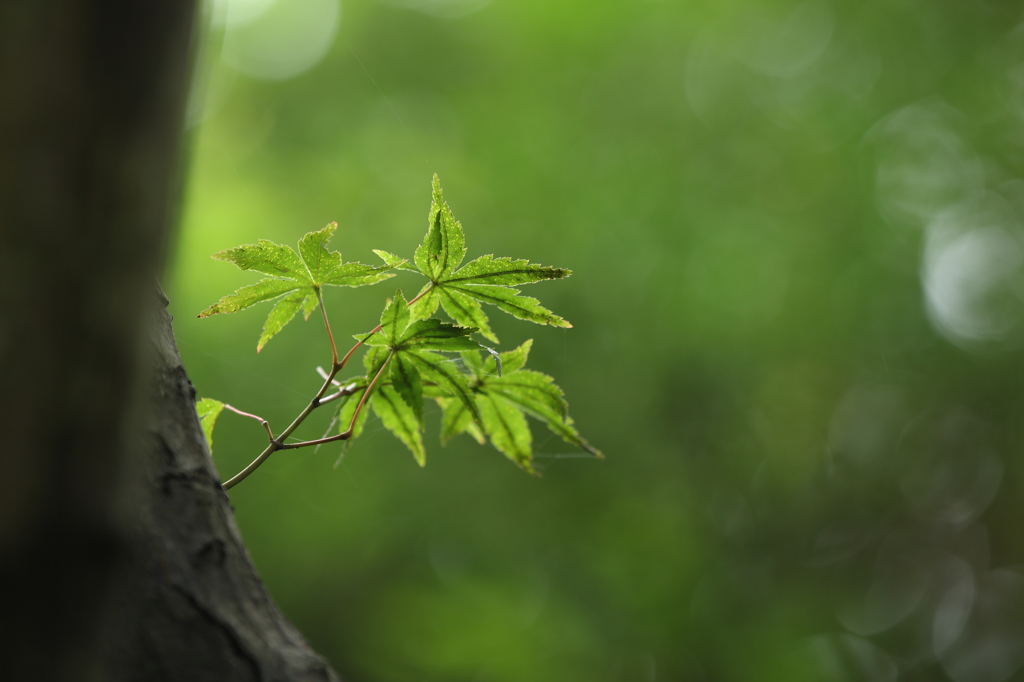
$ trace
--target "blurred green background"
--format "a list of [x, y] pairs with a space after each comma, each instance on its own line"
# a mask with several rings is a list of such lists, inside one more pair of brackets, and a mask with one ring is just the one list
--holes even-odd
[[[280, 453], [230, 494], [245, 540], [277, 603], [350, 682], [638, 680], [774, 681], [941, 680], [985, 682], [1020, 679], [1024, 655], [1024, 366], [1024, 17], [1019, 3], [972, 0], [819, 1], [533, 0], [222, 0], [205, 7], [206, 34], [189, 114], [192, 140], [183, 223], [167, 281], [180, 349], [197, 391], [286, 425], [320, 386], [315, 367], [331, 360], [318, 320], [293, 323], [257, 356], [255, 346], [267, 308], [198, 321], [196, 312], [256, 277], [208, 257], [216, 251], [265, 238], [287, 243], [336, 219], [335, 245], [347, 259], [374, 263], [373, 247], [409, 256], [425, 231], [431, 174], [437, 172], [474, 257], [490, 252], [573, 269], [571, 280], [533, 285], [527, 292], [575, 324], [570, 331], [490, 315], [505, 350], [533, 337], [532, 367], [556, 376], [582, 433], [608, 456], [603, 463], [582, 457], [541, 427], [534, 430], [541, 480], [526, 476], [498, 453], [463, 436], [443, 448], [437, 442], [438, 409], [429, 412], [425, 469], [375, 420], [339, 463], [337, 446]], [[327, 292], [333, 326], [342, 335], [369, 330], [394, 287], [419, 288], [414, 275], [373, 287]], [[224, 414], [215, 437], [215, 461], [225, 479], [250, 462], [266, 441], [257, 423]], [[324, 413], [299, 434], [318, 437], [330, 416]]]

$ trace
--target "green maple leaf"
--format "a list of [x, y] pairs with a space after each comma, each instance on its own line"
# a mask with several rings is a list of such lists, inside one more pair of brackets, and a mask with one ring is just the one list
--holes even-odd
[[468, 409], [457, 400], [446, 397], [439, 397], [435, 400], [442, 409], [441, 440], [443, 445], [455, 436], [465, 432], [471, 435], [479, 444], [484, 445], [487, 441], [484, 432], [474, 421]]
[[428, 230], [421, 245], [416, 249], [412, 263], [384, 251], [374, 251], [390, 267], [418, 271], [430, 280], [419, 293], [411, 312], [413, 321], [430, 318], [440, 305], [451, 318], [461, 326], [477, 328], [484, 337], [496, 343], [497, 339], [482, 308], [481, 303], [490, 304], [520, 319], [560, 327], [572, 327], [569, 322], [541, 306], [538, 300], [521, 294], [515, 286], [568, 277], [571, 270], [533, 264], [527, 260], [482, 256], [459, 268], [466, 254], [464, 233], [460, 223], [455, 220], [449, 206], [444, 202], [438, 176], [433, 177], [433, 197], [428, 219]]
[[390, 377], [392, 386], [412, 410], [416, 422], [422, 429], [423, 419], [423, 387], [419, 371], [407, 353], [395, 353], [390, 366]]
[[421, 466], [425, 466], [426, 456], [422, 438], [422, 426], [413, 409], [397, 391], [389, 386], [385, 385], [378, 388], [373, 394], [371, 400], [374, 412], [380, 417], [384, 426], [401, 440], [412, 452], [416, 460]]
[[224, 408], [224, 403], [210, 398], [204, 398], [196, 402], [196, 409], [207, 444], [212, 455], [213, 432], [216, 421]]
[[[481, 345], [467, 337], [478, 329], [461, 327], [435, 319], [413, 320], [409, 306], [400, 289], [381, 314], [379, 330], [354, 337], [370, 347], [363, 360], [370, 378], [384, 372], [384, 363], [390, 363], [380, 389], [388, 388], [387, 393], [378, 400], [375, 395], [371, 401], [374, 410], [381, 418], [385, 426], [407, 445], [421, 465], [425, 460], [421, 434], [423, 430], [423, 401], [425, 392], [434, 397], [453, 397], [464, 406], [470, 419], [482, 426], [479, 409], [466, 379], [455, 362], [436, 351], [454, 352], [480, 349]], [[347, 428], [343, 419], [341, 428]]]
[[486, 433], [493, 446], [530, 474], [537, 474], [532, 465], [532, 434], [524, 414], [514, 406], [486, 392], [481, 392], [478, 399]]
[[327, 245], [338, 225], [333, 222], [320, 230], [308, 233], [299, 240], [297, 253], [290, 247], [265, 240], [216, 253], [212, 258], [232, 262], [242, 270], [252, 270], [271, 276], [256, 283], [239, 289], [233, 294], [222, 297], [218, 302], [198, 314], [201, 318], [217, 314], [238, 312], [260, 302], [278, 299], [267, 318], [257, 346], [258, 351], [291, 320], [301, 308], [306, 319], [317, 308], [323, 286], [343, 286], [354, 287], [373, 284], [393, 276], [389, 271], [397, 265], [373, 266], [356, 262], [342, 263], [341, 252], [328, 250]]
[[481, 348], [480, 344], [468, 338], [477, 328], [459, 326], [443, 322], [437, 319], [414, 320], [410, 307], [401, 290], [397, 290], [395, 296], [382, 313], [378, 330], [369, 334], [355, 335], [354, 338], [369, 346], [384, 346], [394, 351], [419, 350], [463, 351]]
[[[599, 458], [604, 456], [580, 435], [568, 413], [568, 406], [563, 393], [550, 376], [524, 368], [532, 343], [531, 339], [513, 350], [501, 354], [497, 357], [484, 357], [476, 350], [462, 352], [462, 357], [466, 366], [474, 376], [470, 383], [479, 411], [484, 433], [496, 448], [529, 473], [536, 473], [532, 465], [532, 436], [524, 414], [543, 422], [554, 434]], [[442, 440], [446, 441], [459, 433], [468, 432], [479, 441], [482, 435], [470, 429], [474, 422], [470, 417], [468, 409], [462, 401], [438, 400], [443, 411], [442, 422]], [[504, 371], [499, 375], [499, 361]]]

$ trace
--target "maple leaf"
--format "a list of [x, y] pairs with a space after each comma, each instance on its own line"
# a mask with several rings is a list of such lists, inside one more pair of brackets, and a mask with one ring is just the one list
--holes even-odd
[[[563, 393], [550, 376], [524, 368], [533, 340], [529, 340], [515, 349], [486, 359], [476, 350], [462, 352], [461, 357], [473, 376], [470, 382], [479, 411], [483, 434], [476, 427], [464, 402], [441, 398], [438, 402], [443, 411], [441, 435], [443, 442], [466, 431], [480, 442], [485, 434], [497, 449], [529, 473], [536, 473], [532, 465], [532, 437], [525, 415], [530, 416], [542, 422], [554, 433], [566, 441], [583, 449], [598, 458], [603, 458], [601, 452], [592, 446], [580, 435], [568, 413], [568, 406]], [[499, 361], [504, 371], [498, 375]]]
[[[435, 319], [413, 320], [409, 306], [401, 290], [397, 290], [394, 297], [381, 314], [379, 330], [354, 337], [370, 347], [364, 359], [369, 378], [383, 372], [385, 363], [389, 363], [387, 378], [381, 385], [384, 395], [374, 394], [371, 404], [385, 426], [407, 445], [421, 465], [425, 463], [425, 451], [422, 444], [424, 388], [428, 382], [434, 394], [453, 397], [463, 404], [470, 418], [482, 425], [479, 409], [468, 383], [454, 362], [436, 351], [454, 352], [480, 349], [481, 345], [469, 338], [477, 329], [458, 326]], [[347, 422], [342, 418], [340, 428], [347, 428]]]
[[569, 322], [541, 306], [537, 299], [522, 295], [515, 286], [571, 276], [571, 270], [534, 264], [522, 259], [496, 258], [491, 255], [482, 256], [460, 267], [466, 254], [465, 238], [461, 224], [455, 220], [448, 204], [444, 201], [439, 180], [435, 173], [432, 184], [433, 197], [428, 217], [428, 230], [421, 245], [416, 249], [412, 263], [388, 252], [376, 250], [376, 254], [390, 267], [419, 272], [430, 280], [419, 293], [411, 310], [412, 320], [429, 319], [440, 305], [448, 316], [461, 326], [477, 328], [484, 337], [497, 344], [498, 340], [480, 303], [490, 304], [520, 319], [558, 327], [572, 327]]
[[412, 409], [394, 389], [386, 385], [380, 387], [372, 396], [371, 403], [374, 411], [381, 419], [383, 425], [404, 443], [410, 450], [419, 464], [425, 467], [426, 455], [422, 437], [422, 425], [416, 418]]
[[342, 286], [355, 287], [373, 284], [394, 276], [390, 271], [395, 265], [373, 266], [355, 262], [343, 263], [341, 252], [328, 250], [327, 245], [338, 226], [335, 222], [320, 230], [308, 233], [298, 241], [298, 254], [290, 247], [265, 240], [216, 253], [213, 258], [231, 262], [243, 270], [253, 270], [272, 277], [241, 288], [199, 313], [199, 318], [243, 310], [257, 303], [278, 299], [267, 318], [257, 346], [257, 352], [290, 321], [301, 308], [306, 319], [318, 307], [323, 286]]
[[[229, 490], [276, 451], [341, 442], [343, 449], [364, 431], [370, 411], [411, 451], [419, 465], [425, 465], [424, 428], [424, 399], [434, 399], [441, 407], [441, 442], [466, 432], [482, 444], [488, 442], [527, 472], [534, 474], [532, 433], [527, 418], [539, 419], [555, 434], [601, 459], [602, 454], [581, 437], [568, 413], [563, 393], [550, 376], [525, 368], [532, 341], [502, 354], [469, 338], [476, 332], [497, 343], [482, 304], [490, 304], [523, 320], [560, 327], [572, 326], [515, 287], [571, 275], [569, 270], [487, 255], [463, 264], [467, 252], [463, 230], [443, 198], [438, 176], [434, 175], [427, 233], [410, 261], [385, 251], [374, 251], [384, 262], [383, 267], [343, 262], [341, 255], [327, 246], [337, 227], [334, 223], [300, 238], [297, 250], [265, 240], [220, 252], [213, 257], [269, 276], [222, 298], [198, 316], [237, 312], [264, 301], [274, 301], [256, 349], [260, 350], [302, 310], [307, 318], [323, 303], [322, 291], [325, 286], [362, 286], [382, 281], [405, 269], [426, 276], [429, 281], [410, 302], [400, 289], [386, 304], [375, 330], [353, 337], [359, 342], [339, 360], [334, 336], [323, 314], [332, 345], [332, 370], [317, 369], [325, 381], [304, 411], [276, 437], [267, 420], [212, 399], [200, 400], [196, 407], [206, 439], [212, 448], [212, 430], [219, 415], [225, 409], [261, 421], [270, 443], [252, 464], [223, 485]], [[290, 435], [314, 409], [334, 400], [338, 402], [329, 432], [338, 423], [338, 434], [300, 442]], [[334, 378], [357, 349], [365, 344], [365, 376], [349, 378], [344, 385]], [[440, 306], [456, 324], [431, 317]], [[326, 395], [332, 385], [338, 390]]]

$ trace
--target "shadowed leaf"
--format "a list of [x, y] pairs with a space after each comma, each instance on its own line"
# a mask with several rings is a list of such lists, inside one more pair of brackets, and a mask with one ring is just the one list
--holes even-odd
[[397, 392], [389, 386], [381, 386], [374, 391], [371, 400], [374, 412], [381, 418], [383, 425], [405, 444], [413, 454], [416, 460], [421, 466], [425, 465], [426, 456], [419, 423], [414, 412]]
[[200, 419], [202, 429], [209, 449], [212, 455], [213, 433], [216, 421], [224, 408], [224, 403], [211, 398], [203, 398], [196, 403], [196, 408], [197, 414]]

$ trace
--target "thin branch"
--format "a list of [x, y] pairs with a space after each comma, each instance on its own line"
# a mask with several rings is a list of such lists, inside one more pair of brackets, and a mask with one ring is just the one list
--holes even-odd
[[[319, 405], [323, 405], [348, 395], [354, 393], [357, 388], [357, 384], [355, 382], [333, 394], [326, 396], [319, 401]], [[340, 385], [337, 381], [335, 384]]]
[[[223, 490], [229, 490], [247, 477], [260, 466], [277, 450], [292, 449], [350, 438], [357, 418], [374, 386], [392, 357], [393, 353], [388, 357], [365, 391], [357, 407], [347, 431], [332, 437], [311, 441], [288, 444], [284, 443], [285, 439], [300, 426], [312, 411], [324, 403], [342, 397], [343, 391], [324, 397], [328, 388], [336, 383], [333, 378], [345, 365], [356, 350], [362, 345], [362, 341], [356, 343], [339, 362], [336, 345], [328, 320], [321, 293], [317, 293], [324, 321], [332, 345], [332, 368], [330, 372], [319, 371], [324, 379], [324, 384], [307, 406], [277, 438], [271, 437], [270, 443], [258, 457], [244, 469], [223, 484]], [[411, 300], [409, 306], [431, 291], [433, 287], [429, 287]], [[382, 328], [379, 324], [370, 333], [375, 333]], [[270, 435], [269, 424], [267, 428]]]
[[[363, 343], [363, 341], [358, 341], [346, 354], [341, 360], [339, 369], [345, 366], [352, 355]], [[380, 330], [381, 326], [379, 325], [373, 329], [370, 334], [374, 333]]]
[[265, 450], [249, 465], [244, 469], [222, 485], [224, 490], [229, 490], [250, 475], [254, 471], [274, 452], [278, 449], [277, 443], [272, 440]]
[[262, 418], [257, 415], [245, 412], [225, 403], [223, 407], [239, 415], [257, 420], [265, 429], [268, 435], [268, 439], [273, 442], [274, 436], [267, 420]]
[[[326, 370], [324, 370], [321, 366], [317, 366], [316, 369], [317, 373], [324, 379], [328, 379], [328, 374]], [[340, 387], [341, 383], [335, 379], [332, 379], [331, 382], [334, 386]]]
[[321, 399], [331, 385], [335, 375], [340, 371], [340, 367], [335, 366], [328, 374], [321, 388], [307, 406], [277, 438], [272, 440], [261, 454], [247, 467], [223, 484], [223, 489], [228, 490], [246, 478], [277, 450], [283, 449], [283, 442], [305, 419], [320, 403]]
[[370, 394], [387, 366], [394, 355], [393, 351], [388, 356], [363, 394], [354, 412], [348, 428], [345, 432], [332, 436], [315, 440], [292, 443], [282, 445], [280, 449], [295, 449], [349, 439], [353, 435], [356, 422]]

